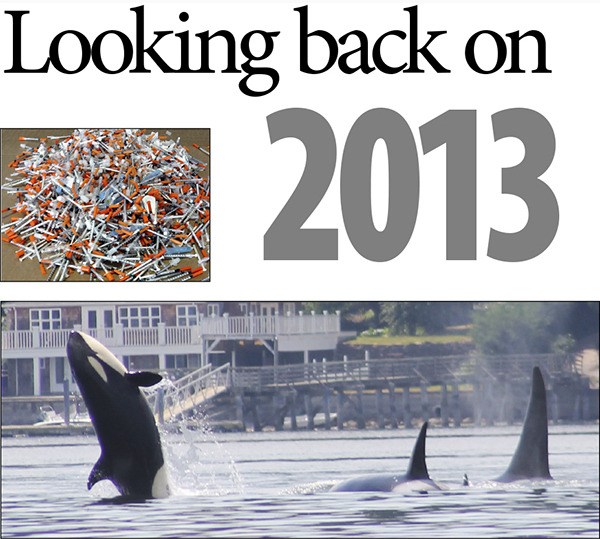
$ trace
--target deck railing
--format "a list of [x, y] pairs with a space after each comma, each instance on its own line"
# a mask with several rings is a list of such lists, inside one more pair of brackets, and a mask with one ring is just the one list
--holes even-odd
[[292, 315], [288, 316], [276, 315], [251, 315], [240, 317], [225, 316], [221, 317], [204, 317], [199, 322], [199, 329], [202, 334], [220, 336], [265, 336], [337, 333], [341, 332], [340, 317], [336, 314], [326, 314], [320, 315], [313, 314], [309, 315]]
[[[200, 317], [197, 325], [185, 327], [174, 327], [159, 323], [157, 327], [141, 328], [125, 328], [120, 323], [111, 328], [95, 329], [78, 326], [74, 328], [88, 333], [109, 347], [142, 347], [198, 345], [203, 336], [231, 338], [250, 338], [263, 336], [324, 334], [340, 332], [340, 317], [336, 314], [309, 315], [292, 315], [288, 316], [276, 315], [263, 316], [259, 315], [208, 317]], [[2, 350], [65, 349], [71, 329], [49, 330], [12, 330], [2, 331]]]
[[65, 348], [70, 334], [70, 330], [37, 331], [22, 330], [16, 331], [2, 331], [2, 350], [19, 350], [39, 348]]
[[371, 359], [344, 361], [315, 361], [305, 364], [283, 365], [268, 367], [239, 367], [232, 370], [232, 382], [235, 387], [256, 390], [272, 386], [279, 386], [320, 383], [329, 385], [391, 381], [398, 383], [423, 383], [427, 384], [475, 379], [502, 379], [506, 380], [519, 379], [529, 376], [534, 365], [539, 365], [548, 376], [574, 373], [574, 357], [566, 355], [540, 354], [534, 355], [489, 356], [457, 356], [392, 359]]

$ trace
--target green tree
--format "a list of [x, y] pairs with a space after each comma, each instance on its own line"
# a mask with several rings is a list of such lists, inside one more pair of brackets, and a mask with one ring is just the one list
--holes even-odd
[[443, 333], [448, 325], [456, 325], [470, 323], [473, 302], [382, 302], [380, 320], [389, 327], [391, 334], [399, 335], [401, 334], [416, 335], [419, 330], [427, 334]]
[[572, 351], [584, 340], [594, 339], [597, 344], [598, 338], [598, 302], [497, 302], [482, 304], [473, 317], [472, 337], [475, 345], [482, 353], [491, 354], [544, 353], [559, 351], [565, 352]]
[[577, 344], [583, 344], [583, 341], [588, 341], [584, 344], [598, 346], [599, 321], [599, 302], [549, 302], [546, 304], [551, 320], [551, 329], [557, 335], [570, 335]]
[[472, 337], [478, 350], [486, 354], [507, 354], [540, 353], [549, 352], [547, 342], [549, 337], [548, 328], [548, 323], [544, 318], [542, 304], [530, 302], [508, 302], [506, 303], [488, 303], [475, 313], [473, 318]]

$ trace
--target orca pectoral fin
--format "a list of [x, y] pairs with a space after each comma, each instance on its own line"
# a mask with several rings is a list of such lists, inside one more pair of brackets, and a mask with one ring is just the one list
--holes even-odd
[[429, 422], [425, 422], [422, 426], [413, 450], [409, 464], [408, 470], [406, 476], [408, 480], [426, 479], [430, 479], [426, 465], [425, 450], [426, 433]]
[[136, 386], [140, 387], [148, 387], [154, 385], [158, 383], [162, 380], [162, 376], [156, 373], [144, 371], [137, 371], [135, 372], [129, 372], [125, 374], [126, 379]]
[[87, 487], [89, 491], [97, 482], [107, 479], [111, 480], [111, 471], [108, 466], [102, 455], [100, 457], [92, 469], [88, 478]]

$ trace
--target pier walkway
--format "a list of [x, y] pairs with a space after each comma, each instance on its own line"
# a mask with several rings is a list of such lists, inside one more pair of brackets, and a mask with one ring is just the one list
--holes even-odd
[[391, 382], [397, 386], [413, 386], [461, 383], [471, 383], [483, 381], [498, 382], [508, 380], [529, 379], [534, 365], [539, 365], [547, 377], [575, 375], [574, 358], [564, 355], [547, 354], [543, 355], [480, 356], [458, 356], [388, 359], [368, 359], [346, 361], [315, 361], [306, 364], [280, 365], [275, 367], [233, 368], [232, 379], [233, 386], [255, 392], [270, 391], [278, 387], [291, 387], [307, 389], [311, 386], [329, 385], [333, 388], [351, 388], [358, 385], [368, 389], [387, 387]]
[[211, 365], [204, 366], [174, 381], [166, 380], [162, 383], [145, 390], [150, 407], [154, 411], [156, 419], [161, 423], [178, 418], [191, 411], [205, 404], [211, 399], [229, 390], [231, 383], [230, 365], [228, 363], [220, 367], [213, 369]]
[[[383, 396], [387, 395], [390, 416], [396, 415], [395, 393], [402, 397], [400, 408], [405, 419], [410, 416], [411, 400], [419, 399], [418, 405], [412, 404], [413, 415], [418, 408], [420, 413], [430, 406], [428, 393], [438, 393], [445, 411], [451, 407], [458, 408], [459, 392], [478, 393], [474, 398], [481, 402], [477, 406], [483, 410], [486, 406], [482, 404], [493, 392], [503, 407], [512, 406], [512, 384], [523, 384], [527, 387], [534, 364], [540, 366], [547, 381], [578, 378], [575, 358], [564, 355], [547, 354], [514, 356], [459, 356], [395, 359], [371, 359], [335, 361], [316, 361], [300, 364], [234, 368], [228, 363], [214, 369], [208, 365], [174, 381], [168, 381], [146, 392], [157, 419], [161, 423], [191, 415], [200, 408], [216, 413], [226, 400], [236, 408], [238, 420], [243, 421], [244, 413], [258, 418], [258, 401], [271, 402], [271, 415], [279, 415], [277, 421], [281, 423], [283, 415], [294, 415], [297, 409], [302, 409], [309, 415], [328, 407], [330, 398], [336, 398], [338, 414], [348, 403], [363, 416], [362, 395], [376, 394], [378, 414], [381, 415]], [[318, 405], [313, 408], [312, 401], [322, 399]], [[495, 406], [490, 400], [487, 408]], [[222, 396], [226, 399], [215, 399]]]

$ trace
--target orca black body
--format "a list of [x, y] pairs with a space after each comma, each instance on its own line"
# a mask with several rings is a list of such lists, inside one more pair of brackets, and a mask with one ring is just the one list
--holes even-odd
[[149, 406], [139, 387], [153, 385], [161, 380], [160, 375], [148, 372], [128, 372], [120, 361], [97, 340], [81, 332], [72, 331], [67, 346], [67, 356], [76, 381], [86, 405], [101, 447], [101, 454], [88, 477], [88, 489], [103, 479], [111, 480], [123, 497], [141, 499], [167, 497], [170, 492], [158, 429]]
[[537, 366], [533, 368], [531, 394], [519, 442], [508, 468], [496, 481], [501, 482], [509, 482], [527, 479], [552, 479], [549, 469], [548, 456], [548, 428], [546, 394], [545, 386], [541, 370]]
[[392, 492], [397, 489], [400, 485], [413, 481], [418, 481], [427, 485], [435, 489], [441, 489], [438, 485], [430, 479], [426, 465], [425, 454], [426, 431], [429, 423], [425, 422], [422, 426], [417, 439], [412, 453], [407, 472], [404, 474], [375, 474], [359, 476], [343, 481], [333, 486], [329, 491], [334, 492], [340, 491], [357, 492]]

